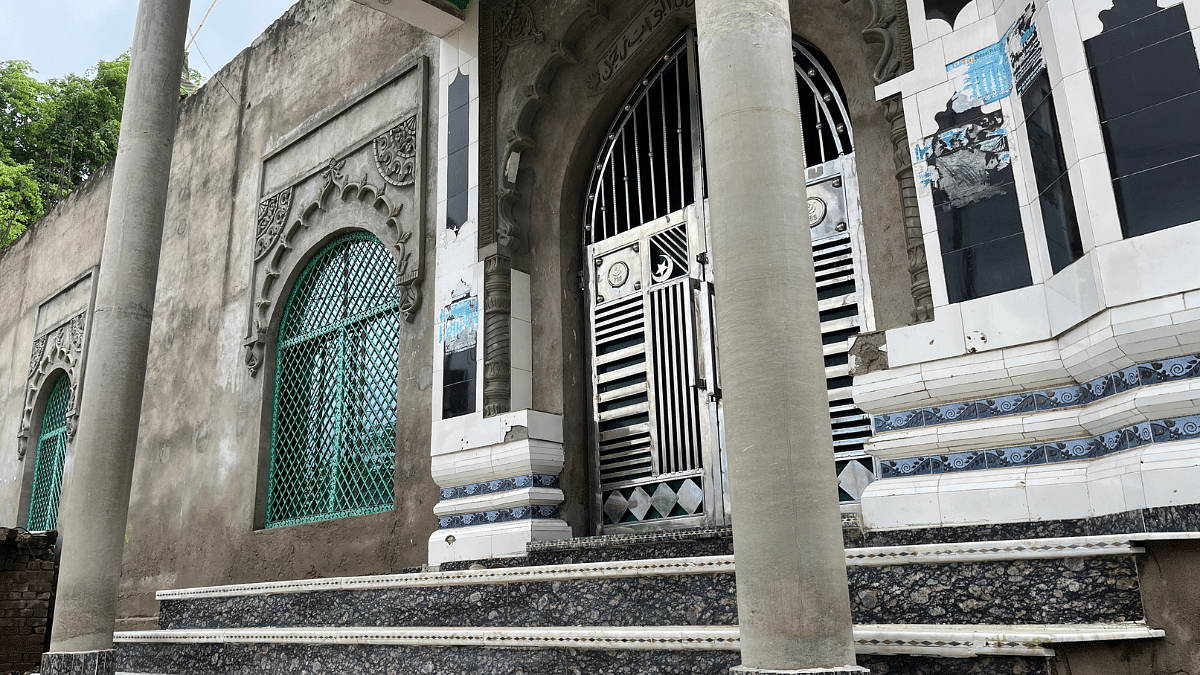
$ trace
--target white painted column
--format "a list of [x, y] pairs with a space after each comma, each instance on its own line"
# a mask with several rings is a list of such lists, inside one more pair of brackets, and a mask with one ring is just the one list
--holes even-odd
[[856, 667], [814, 278], [791, 42], [792, 38], [788, 0], [697, 0], [698, 45], [713, 248], [717, 333], [720, 352], [735, 549], [742, 665], [733, 670], [752, 673], [867, 672]]

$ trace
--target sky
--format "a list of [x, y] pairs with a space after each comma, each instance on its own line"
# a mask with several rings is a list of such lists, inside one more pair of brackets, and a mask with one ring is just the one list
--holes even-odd
[[[138, 0], [0, 0], [0, 61], [23, 60], [30, 62], [38, 79], [60, 78], [72, 73], [82, 76], [100, 60], [111, 60], [130, 48]], [[189, 52], [189, 64], [207, 79], [253, 42], [264, 30], [287, 10], [295, 0], [217, 0]], [[191, 0], [189, 36], [196, 30], [213, 0]]]

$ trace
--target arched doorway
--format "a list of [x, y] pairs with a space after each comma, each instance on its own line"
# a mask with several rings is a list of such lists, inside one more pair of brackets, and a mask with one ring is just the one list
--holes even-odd
[[[593, 512], [601, 532], [725, 525], [730, 522], [721, 427], [721, 388], [711, 309], [714, 291], [705, 208], [706, 181], [694, 30], [684, 33], [643, 77], [618, 112], [592, 170], [583, 220], [593, 404], [592, 435]], [[795, 39], [793, 49], [809, 197], [807, 220], [813, 241], [831, 416], [839, 472], [845, 472], [842, 499], [853, 499], [873, 476], [872, 465], [862, 452], [862, 441], [871, 434], [869, 417], [853, 406], [846, 356], [849, 338], [859, 331], [860, 297], [855, 251], [859, 212], [851, 127], [843, 91], [828, 60], [810, 45]], [[796, 214], [799, 228], [806, 215]]]

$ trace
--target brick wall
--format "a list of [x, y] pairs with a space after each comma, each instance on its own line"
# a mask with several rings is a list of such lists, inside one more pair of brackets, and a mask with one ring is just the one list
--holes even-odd
[[42, 654], [48, 647], [49, 635], [49, 618], [54, 595], [57, 571], [53, 548], [57, 535], [55, 531], [31, 533], [19, 528], [0, 528], [0, 674], [33, 672], [39, 668]]

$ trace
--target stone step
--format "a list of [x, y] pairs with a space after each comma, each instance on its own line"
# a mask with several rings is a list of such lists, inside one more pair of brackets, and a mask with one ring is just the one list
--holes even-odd
[[[732, 555], [572, 564], [293, 581], [164, 591], [159, 592], [161, 629], [196, 629], [386, 627], [473, 627], [477, 628], [591, 626], [733, 626], [737, 621], [734, 560]], [[1128, 537], [1115, 536], [846, 549], [853, 621], [858, 624], [1093, 624], [1143, 620], [1134, 554], [1144, 551]]]
[[[270, 628], [227, 630], [173, 630], [117, 633], [115, 640], [120, 669], [169, 672], [179, 675], [294, 672], [296, 663], [304, 663], [310, 672], [487, 673], [697, 673], [722, 675], [739, 662], [740, 643], [737, 626], [665, 626], [493, 628]], [[858, 663], [881, 672], [961, 673], [965, 659], [974, 659], [972, 673], [1051, 673], [1048, 661], [1057, 645], [1090, 641], [1154, 639], [1164, 634], [1138, 623], [1090, 625], [856, 626], [853, 632]], [[911, 661], [920, 656], [920, 671]]]

